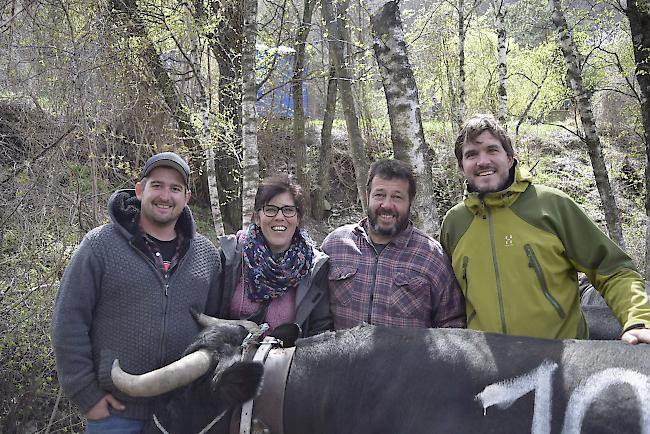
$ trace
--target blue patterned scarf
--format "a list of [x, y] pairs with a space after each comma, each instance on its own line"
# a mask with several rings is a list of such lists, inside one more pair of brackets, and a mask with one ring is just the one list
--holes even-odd
[[298, 285], [298, 282], [308, 274], [311, 268], [313, 260], [313, 242], [307, 232], [303, 229], [296, 229], [289, 249], [282, 253], [274, 255], [267, 244], [260, 227], [256, 224], [251, 224], [248, 228], [244, 240], [243, 250], [244, 262], [245, 290], [250, 300], [258, 302], [274, 299], [283, 295], [290, 289]]

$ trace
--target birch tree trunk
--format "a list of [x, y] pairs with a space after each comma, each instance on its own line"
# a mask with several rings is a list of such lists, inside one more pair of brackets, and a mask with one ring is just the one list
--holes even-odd
[[325, 216], [325, 202], [330, 190], [330, 173], [332, 157], [332, 128], [336, 110], [337, 86], [336, 68], [331, 61], [327, 90], [326, 103], [321, 132], [321, 137], [318, 172], [318, 184], [316, 188], [312, 210], [313, 217], [318, 220], [323, 220]]
[[256, 105], [257, 92], [255, 68], [255, 45], [256, 41], [258, 0], [244, 0], [243, 7], [244, 11], [242, 63], [243, 76], [242, 115], [242, 141], [244, 166], [243, 177], [243, 200], [242, 227], [247, 227], [254, 212], [254, 201], [259, 179], [258, 147], [257, 142], [257, 122]]
[[[332, 0], [322, 0], [322, 13], [328, 32], [328, 43], [329, 53], [337, 70], [338, 86], [350, 143], [352, 161], [354, 166], [358, 197], [361, 202], [364, 214], [367, 208], [366, 184], [369, 168], [369, 164], [362, 135], [359, 126], [359, 121], [357, 116], [351, 83], [351, 74], [344, 61], [341, 33], [339, 30], [333, 9]], [[342, 14], [346, 12], [340, 9], [337, 14]]]
[[214, 229], [217, 236], [224, 235], [224, 229], [221, 214], [219, 196], [215, 171], [214, 146], [212, 134], [212, 126], [209, 113], [209, 104], [206, 87], [207, 81], [203, 75], [201, 61], [201, 51], [199, 45], [199, 39], [191, 20], [194, 13], [190, 8], [190, 3], [186, 4], [187, 10], [185, 16], [186, 29], [191, 46], [189, 59], [191, 68], [194, 76], [194, 80], [192, 92], [194, 93], [201, 119], [201, 137], [199, 139], [204, 150], [209, 200]]
[[507, 119], [507, 91], [506, 87], [507, 65], [507, 51], [506, 40], [505, 17], [507, 10], [503, 0], [492, 0], [495, 13], [495, 27], [497, 34], [498, 66], [499, 77], [498, 94], [498, 108], [497, 117], [500, 123], [505, 126]]
[[635, 74], [640, 87], [641, 110], [644, 133], [646, 156], [645, 182], [646, 190], [645, 204], [646, 212], [646, 239], [645, 276], [646, 280], [650, 280], [650, 156], [650, 6], [646, 0], [628, 0], [625, 12], [629, 20], [636, 67]]
[[317, 0], [304, 0], [304, 10], [296, 36], [295, 47], [295, 59], [291, 87], [294, 106], [293, 115], [293, 137], [295, 145], [297, 179], [303, 191], [305, 214], [311, 213], [311, 184], [309, 170], [309, 165], [307, 159], [307, 146], [305, 136], [305, 121], [303, 101], [303, 91], [304, 73], [306, 41], [310, 30], [313, 10]]
[[625, 247], [619, 212], [609, 179], [607, 170], [602, 151], [602, 146], [597, 132], [594, 118], [591, 107], [590, 95], [583, 85], [577, 50], [562, 10], [560, 0], [549, 0], [552, 14], [552, 20], [559, 34], [559, 44], [563, 53], [567, 67], [567, 76], [576, 98], [576, 102], [584, 132], [583, 139], [587, 145], [596, 183], [602, 203], [609, 235], [613, 240], [623, 248]]
[[416, 224], [425, 232], [433, 237], [437, 237], [439, 229], [439, 221], [434, 193], [431, 165], [429, 159], [430, 151], [425, 141], [422, 125], [420, 104], [415, 79], [409, 62], [399, 9], [396, 1], [388, 1], [375, 10], [371, 10], [371, 25], [374, 35], [373, 46], [382, 79], [387, 102], [391, 131], [391, 139], [395, 157], [412, 165], [416, 175], [418, 193], [413, 204], [416, 217]]

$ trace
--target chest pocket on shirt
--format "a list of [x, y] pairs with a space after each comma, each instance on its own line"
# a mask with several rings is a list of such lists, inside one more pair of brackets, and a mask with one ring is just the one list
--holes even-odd
[[344, 305], [344, 306], [349, 304], [352, 298], [352, 290], [354, 285], [357, 268], [347, 266], [349, 267], [332, 267], [330, 270], [328, 275], [331, 301], [334, 304]]
[[393, 287], [393, 291], [389, 297], [390, 308], [392, 315], [399, 316], [406, 318], [416, 318], [425, 320], [431, 317], [432, 304], [428, 281], [424, 277], [409, 275], [404, 273], [400, 273], [395, 276]]

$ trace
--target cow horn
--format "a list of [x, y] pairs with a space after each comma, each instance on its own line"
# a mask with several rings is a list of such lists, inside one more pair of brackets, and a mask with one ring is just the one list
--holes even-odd
[[166, 366], [150, 372], [139, 375], [133, 375], [125, 372], [121, 369], [118, 358], [114, 360], [111, 372], [111, 377], [114, 385], [122, 392], [133, 397], [150, 397], [157, 396], [186, 385], [190, 383], [204, 374], [209, 370], [211, 363], [210, 351], [203, 349], [192, 353]]
[[222, 319], [213, 317], [200, 313], [196, 313], [195, 316], [196, 321], [204, 328], [213, 325], [217, 326], [230, 325], [238, 325], [243, 327], [252, 334], [259, 330], [259, 326], [255, 322], [247, 320], [234, 320]]

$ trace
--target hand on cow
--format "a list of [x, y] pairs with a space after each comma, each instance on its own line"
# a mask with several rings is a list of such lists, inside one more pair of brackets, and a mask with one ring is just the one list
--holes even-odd
[[103, 398], [98, 401], [85, 415], [88, 418], [86, 419], [95, 420], [103, 418], [110, 416], [109, 410], [109, 406], [117, 410], [121, 411], [125, 409], [124, 405], [110, 394], [106, 394]]
[[646, 343], [646, 344], [650, 343], [650, 329], [644, 329], [638, 328], [640, 329], [635, 329], [629, 330], [622, 335], [621, 340], [629, 344], [634, 345], [640, 343]]

